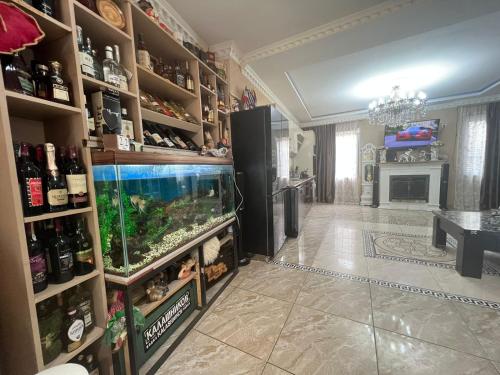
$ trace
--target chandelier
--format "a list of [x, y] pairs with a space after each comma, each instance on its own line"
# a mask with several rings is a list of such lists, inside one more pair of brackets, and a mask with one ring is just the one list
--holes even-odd
[[394, 128], [404, 126], [407, 122], [415, 120], [425, 116], [426, 110], [427, 95], [421, 91], [416, 94], [413, 92], [402, 93], [399, 86], [394, 86], [389, 96], [372, 101], [369, 105], [368, 110], [370, 124], [383, 125]]

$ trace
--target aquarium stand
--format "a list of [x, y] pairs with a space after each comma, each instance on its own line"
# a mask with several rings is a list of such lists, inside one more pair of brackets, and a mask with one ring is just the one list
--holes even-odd
[[[146, 322], [143, 327], [136, 327], [132, 324], [127, 324], [128, 347], [130, 362], [129, 366], [132, 374], [154, 374], [186, 336], [221, 293], [238, 273], [238, 264], [237, 243], [239, 239], [238, 231], [234, 230], [236, 219], [233, 217], [225, 222], [128, 278], [105, 273], [107, 288], [124, 291], [125, 314], [128, 322], [133, 320], [135, 304], [145, 316]], [[188, 254], [197, 259], [195, 270], [186, 279], [178, 280], [169, 283], [169, 292], [159, 301], [137, 306], [135, 299], [136, 291], [143, 286], [146, 281], [151, 279], [171, 265], [183, 258]], [[214, 236], [223, 236], [220, 243], [227, 244], [232, 243], [232, 258], [234, 262], [232, 271], [228, 273], [212, 287], [207, 295], [207, 289], [203, 256], [203, 243]], [[162, 319], [170, 321], [172, 316], [178, 311], [182, 311], [179, 315], [179, 319], [164, 329], [166, 337], [153, 337], [153, 327], [158, 328]], [[190, 305], [186, 309], [178, 310], [181, 305]], [[230, 227], [234, 228], [230, 234], [224, 235]], [[182, 303], [189, 298], [190, 303]], [[152, 341], [156, 338], [159, 342]]]

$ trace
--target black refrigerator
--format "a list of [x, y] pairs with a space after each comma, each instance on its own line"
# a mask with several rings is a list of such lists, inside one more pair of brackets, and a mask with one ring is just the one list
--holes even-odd
[[288, 119], [277, 110], [274, 106], [270, 105], [231, 114], [231, 132], [235, 173], [241, 172], [243, 176], [244, 191], [243, 204], [244, 208], [241, 212], [242, 224], [242, 249], [246, 252], [273, 257], [280, 249], [286, 238], [285, 234], [284, 193], [289, 183], [289, 128]]

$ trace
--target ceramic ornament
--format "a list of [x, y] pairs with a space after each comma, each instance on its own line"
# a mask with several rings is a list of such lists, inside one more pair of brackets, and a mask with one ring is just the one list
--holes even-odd
[[0, 1], [0, 54], [11, 54], [25, 49], [26, 47], [36, 45], [44, 38], [45, 34], [40, 27], [35, 19], [13, 4]]

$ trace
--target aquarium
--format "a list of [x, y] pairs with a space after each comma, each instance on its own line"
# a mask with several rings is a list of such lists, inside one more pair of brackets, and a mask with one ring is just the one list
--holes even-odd
[[190, 164], [153, 164], [121, 165], [93, 165], [93, 171], [104, 265], [105, 272], [127, 277], [137, 272], [234, 216], [233, 166], [229, 164], [200, 165]]

